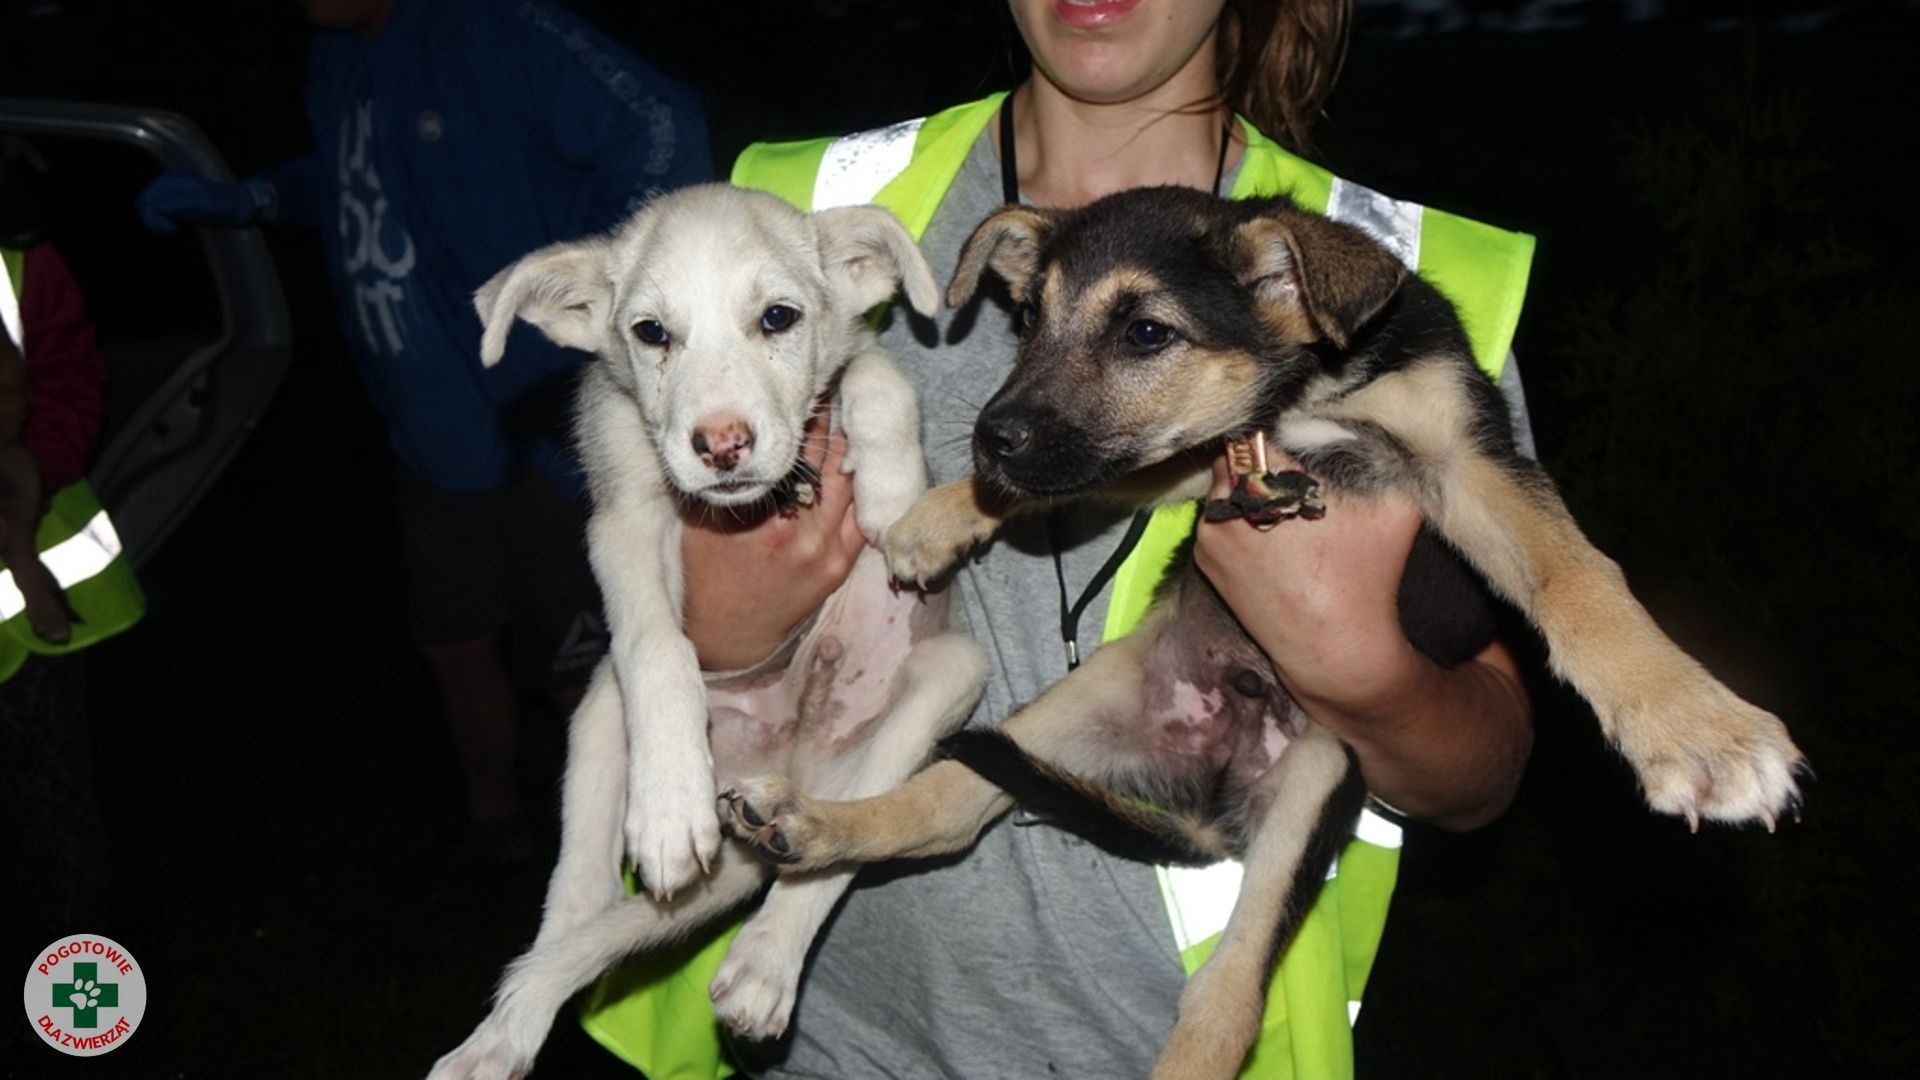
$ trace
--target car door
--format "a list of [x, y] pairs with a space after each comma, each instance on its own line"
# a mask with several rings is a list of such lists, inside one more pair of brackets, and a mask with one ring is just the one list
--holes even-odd
[[292, 350], [289, 319], [280, 281], [263, 237], [253, 228], [185, 228], [174, 237], [154, 237], [141, 227], [133, 210], [138, 191], [163, 170], [185, 170], [221, 180], [232, 179], [227, 164], [195, 124], [180, 115], [160, 109], [0, 97], [0, 137], [12, 159], [9, 175], [23, 181], [83, 291], [108, 370], [106, 419], [89, 476], [135, 564], [150, 558], [211, 487], [255, 426], [286, 374]]

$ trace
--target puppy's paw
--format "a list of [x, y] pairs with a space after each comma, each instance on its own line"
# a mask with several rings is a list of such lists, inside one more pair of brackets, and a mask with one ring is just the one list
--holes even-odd
[[801, 968], [809, 942], [782, 940], [762, 929], [759, 920], [749, 919], [730, 947], [709, 989], [717, 1018], [739, 1036], [757, 1040], [776, 1039], [785, 1033], [797, 996]]
[[721, 840], [720, 823], [714, 811], [714, 790], [710, 764], [696, 768], [650, 769], [630, 777], [629, 797], [623, 830], [627, 853], [646, 891], [657, 900], [667, 901], [677, 892], [696, 882], [709, 871], [717, 857]]
[[1695, 830], [1702, 819], [1732, 824], [1761, 823], [1771, 831], [1784, 815], [1799, 816], [1798, 778], [1808, 770], [1805, 759], [1778, 718], [1744, 701], [1700, 669], [1684, 677], [1677, 691], [1649, 696], [1643, 704], [1617, 712], [1612, 724], [1620, 749], [1638, 773], [1651, 809], [1686, 819]]
[[729, 832], [749, 845], [763, 858], [784, 868], [813, 869], [825, 865], [814, 841], [815, 830], [805, 802], [783, 776], [737, 782], [720, 793], [721, 813]]
[[846, 460], [849, 467], [858, 469], [853, 474], [854, 501], [853, 506], [857, 525], [870, 544], [879, 544], [887, 529], [904, 516], [925, 491], [925, 478], [918, 470], [918, 461], [914, 460], [915, 471], [910, 473], [898, 467], [867, 461], [855, 467], [851, 449]]
[[941, 580], [978, 546], [992, 537], [1002, 521], [981, 511], [974, 500], [970, 482], [966, 481], [941, 486], [917, 501], [884, 532], [878, 544], [886, 558], [894, 580], [923, 589]]
[[531, 1067], [535, 1055], [517, 1050], [506, 1031], [490, 1017], [458, 1047], [436, 1061], [428, 1075], [428, 1080], [521, 1080]]

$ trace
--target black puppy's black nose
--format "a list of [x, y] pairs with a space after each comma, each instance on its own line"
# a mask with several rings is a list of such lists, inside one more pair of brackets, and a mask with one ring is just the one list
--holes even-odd
[[996, 461], [1005, 462], [1016, 459], [1032, 445], [1033, 428], [1029, 418], [1021, 414], [1008, 411], [983, 414], [976, 425], [975, 444], [978, 452]]

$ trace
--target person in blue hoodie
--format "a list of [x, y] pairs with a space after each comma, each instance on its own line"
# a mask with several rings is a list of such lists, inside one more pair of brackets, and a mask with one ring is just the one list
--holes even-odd
[[573, 376], [584, 357], [518, 328], [502, 365], [483, 370], [472, 293], [492, 275], [535, 247], [611, 228], [655, 192], [711, 178], [712, 169], [702, 109], [694, 94], [568, 12], [540, 0], [306, 0], [307, 18], [322, 30], [311, 41], [306, 104], [315, 150], [241, 182], [222, 182], [184, 173], [163, 174], [140, 194], [138, 210], [150, 229], [169, 233], [179, 224], [231, 226], [271, 223], [319, 228], [342, 331], [396, 456], [400, 540], [404, 551], [411, 627], [438, 684], [467, 791], [469, 826], [454, 855], [468, 865], [517, 864], [530, 848], [512, 770], [518, 736], [516, 685], [537, 685], [567, 710], [605, 646], [604, 624], [582, 544], [583, 485], [566, 439]]

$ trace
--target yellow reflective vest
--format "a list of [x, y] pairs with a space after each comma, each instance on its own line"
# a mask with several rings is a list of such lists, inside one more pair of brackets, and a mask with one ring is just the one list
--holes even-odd
[[[1399, 827], [1368, 811], [1275, 971], [1260, 1038], [1241, 1074], [1263, 1080], [1335, 1080], [1353, 1075], [1352, 1026], [1383, 930], [1398, 866]], [[1526, 288], [1533, 238], [1382, 196], [1289, 153], [1242, 120], [1247, 147], [1231, 196], [1289, 195], [1298, 205], [1362, 227], [1455, 302], [1481, 368], [1496, 379], [1505, 365]], [[875, 202], [892, 210], [916, 238], [923, 234], [964, 160], [1006, 95], [998, 94], [926, 117], [846, 137], [751, 145], [735, 163], [732, 182], [769, 191], [808, 211]], [[703, 934], [677, 950], [631, 962], [602, 979], [586, 1000], [582, 1024], [597, 1041], [656, 1080], [711, 1080], [731, 1074], [706, 991], [737, 926]], [[1189, 975], [1211, 954], [1238, 890], [1240, 867], [1231, 861], [1204, 868], [1161, 867], [1158, 874], [1174, 937]], [[1196, 507], [1190, 504], [1157, 509], [1142, 540], [1116, 574], [1102, 640], [1126, 634], [1140, 621], [1174, 551], [1193, 529]]]
[[[68, 642], [57, 644], [41, 640], [28, 625], [23, 598], [4, 559], [0, 559], [0, 684], [11, 678], [31, 653], [58, 655], [85, 648], [135, 624], [145, 609], [142, 595], [111, 520], [84, 478], [55, 492], [36, 532], [36, 547], [43, 562], [64, 590], [75, 617]], [[0, 248], [0, 321], [16, 345], [25, 352], [25, 335], [19, 319], [20, 297], [24, 295], [24, 259], [19, 251]]]

